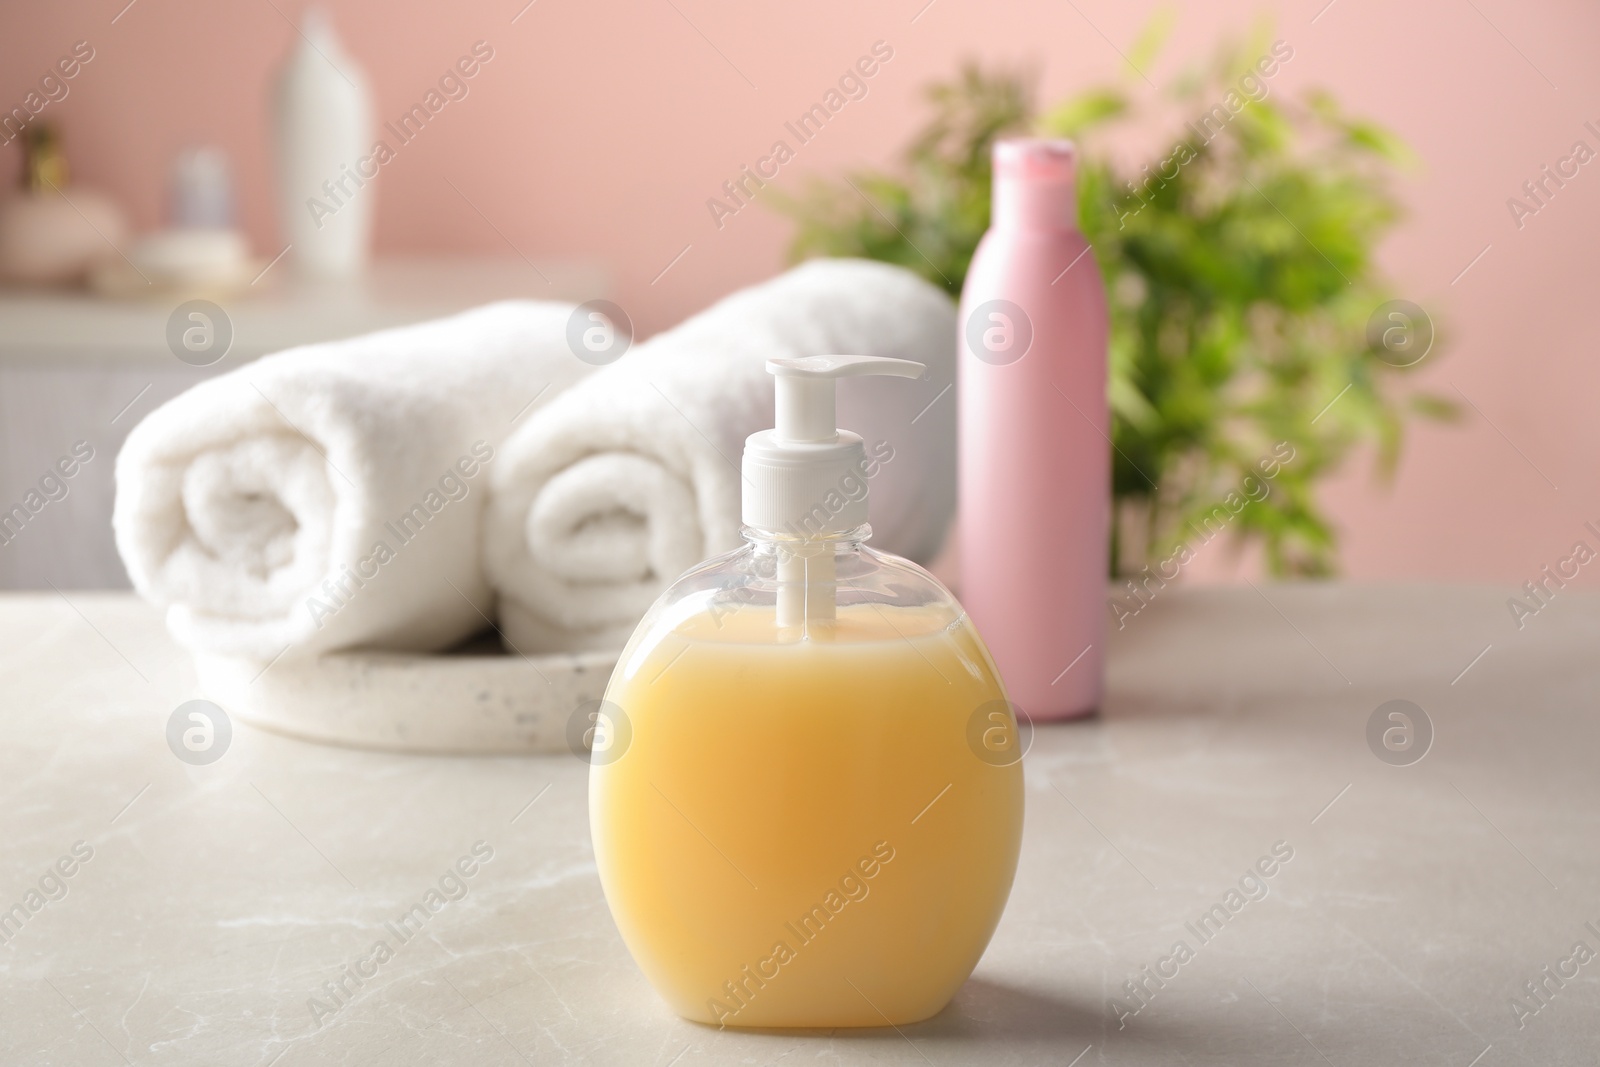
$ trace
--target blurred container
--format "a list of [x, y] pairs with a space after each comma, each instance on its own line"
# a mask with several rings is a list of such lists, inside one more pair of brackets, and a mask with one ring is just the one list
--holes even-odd
[[1076, 225], [1075, 150], [1069, 141], [1012, 140], [995, 145], [992, 221], [972, 260], [961, 300], [959, 377], [959, 529], [961, 598], [996, 660], [1010, 697], [1033, 719], [1070, 718], [1094, 712], [1102, 699], [1110, 516], [1110, 418], [1107, 397], [1107, 312], [1103, 283], [1089, 244]]
[[0, 203], [0, 279], [17, 284], [40, 285], [73, 284], [82, 281], [91, 268], [107, 258], [118, 258], [117, 248], [128, 230], [122, 213], [110, 200], [88, 189], [70, 185], [67, 165], [54, 129], [41, 123], [27, 128], [22, 192]]
[[364, 75], [343, 50], [325, 15], [315, 7], [306, 9], [299, 38], [280, 73], [274, 95], [281, 223], [298, 273], [310, 279], [347, 279], [363, 273], [368, 262], [375, 191], [369, 178], [359, 174], [359, 160], [375, 141], [369, 89]]

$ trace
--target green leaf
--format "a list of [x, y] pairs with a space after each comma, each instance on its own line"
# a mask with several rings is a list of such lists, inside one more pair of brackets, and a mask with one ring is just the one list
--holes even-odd
[[1126, 113], [1129, 105], [1126, 97], [1119, 89], [1107, 87], [1089, 91], [1066, 101], [1047, 112], [1040, 123], [1041, 131], [1053, 136], [1066, 137], [1079, 137], [1085, 130]]
[[1142, 76], [1148, 76], [1148, 72], [1168, 38], [1176, 22], [1178, 13], [1176, 7], [1170, 4], [1164, 4], [1157, 8], [1130, 47], [1126, 58], [1129, 65]]

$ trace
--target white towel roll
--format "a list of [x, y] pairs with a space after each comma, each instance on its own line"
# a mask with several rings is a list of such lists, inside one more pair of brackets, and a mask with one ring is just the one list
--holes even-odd
[[926, 380], [858, 378], [839, 381], [839, 426], [862, 434], [870, 454], [893, 454], [870, 482], [872, 545], [925, 561], [938, 551], [954, 506], [955, 416], [955, 308], [945, 294], [903, 269], [860, 260], [815, 260], [725, 300], [633, 349], [526, 421], [506, 444], [492, 474], [493, 493], [486, 522], [486, 567], [500, 597], [500, 627], [510, 643], [523, 653], [618, 649], [661, 590], [692, 564], [740, 544], [740, 460], [746, 436], [772, 425], [774, 385], [764, 366], [767, 359], [836, 353], [895, 356], [928, 364]]
[[566, 339], [571, 304], [513, 300], [424, 324], [281, 352], [202, 383], [149, 414], [130, 434], [117, 460], [114, 526], [118, 548], [137, 591], [168, 610], [167, 624], [178, 641], [197, 652], [269, 662], [286, 650], [311, 653], [364, 645], [416, 651], [439, 649], [487, 625], [494, 603], [481, 567], [481, 524], [490, 471], [513, 428], [594, 369], [570, 352]]

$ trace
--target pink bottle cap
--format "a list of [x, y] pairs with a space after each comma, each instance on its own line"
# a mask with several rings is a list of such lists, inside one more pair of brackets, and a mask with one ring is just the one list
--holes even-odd
[[993, 153], [993, 188], [992, 225], [1043, 228], [1070, 228], [1075, 225], [1076, 213], [1075, 181], [1076, 149], [1072, 142], [1063, 140], [1020, 138], [995, 142]]
[[996, 174], [1030, 181], [1069, 182], [1075, 178], [1076, 148], [1072, 141], [1058, 139], [1017, 138], [997, 141], [993, 150], [993, 166]]

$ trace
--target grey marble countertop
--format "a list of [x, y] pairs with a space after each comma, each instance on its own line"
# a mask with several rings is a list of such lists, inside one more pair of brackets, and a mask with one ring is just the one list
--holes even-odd
[[[204, 767], [179, 761], [166, 740], [169, 716], [198, 692], [187, 657], [167, 639], [156, 612], [125, 595], [73, 593], [0, 597], [0, 910], [0, 936], [0, 1063], [217, 1065], [606, 1063], [687, 1067], [706, 1063], [1045, 1064], [1436, 1064], [1446, 1067], [1593, 1064], [1600, 1058], [1600, 963], [1574, 947], [1600, 952], [1599, 599], [1565, 591], [1518, 630], [1500, 591], [1477, 587], [1273, 586], [1164, 591], [1113, 635], [1107, 708], [1094, 722], [1040, 728], [1026, 762], [1026, 830], [1017, 881], [1005, 917], [976, 973], [941, 1016], [900, 1030], [775, 1033], [720, 1032], [671, 1017], [629, 959], [601, 898], [585, 816], [585, 765], [571, 756], [488, 759], [400, 756], [311, 745], [237, 724], [224, 756]], [[474, 848], [493, 853], [417, 934], [400, 944], [386, 927]], [[1389, 700], [1412, 701], [1413, 737], [1433, 733], [1425, 757], [1368, 744], [1368, 720]], [[331, 1012], [308, 1004], [385, 938], [399, 946]], [[1293, 854], [1264, 879], [1244, 878], [1275, 847]], [[1220, 904], [1229, 916], [1198, 936], [1194, 925]]]

